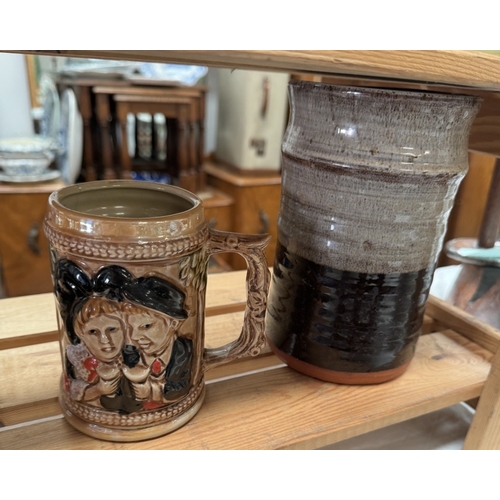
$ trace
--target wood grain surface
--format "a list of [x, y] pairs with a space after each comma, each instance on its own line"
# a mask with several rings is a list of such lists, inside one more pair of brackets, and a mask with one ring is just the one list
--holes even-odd
[[0, 250], [3, 281], [6, 296], [11, 297], [47, 292], [52, 289], [48, 243], [42, 228], [49, 192], [45, 192], [36, 190], [32, 192], [21, 192], [11, 189], [0, 194], [0, 212], [2, 216], [0, 235]]
[[[51, 292], [37, 295], [29, 296], [8, 298], [0, 300], [0, 350], [7, 349], [58, 340], [55, 300]], [[246, 271], [239, 271], [229, 273], [208, 275], [206, 314], [209, 317], [232, 312], [243, 311], [246, 303], [246, 288], [245, 281]]]
[[443, 324], [444, 324], [486, 349], [492, 353], [496, 353], [500, 342], [500, 332], [496, 329], [490, 326], [471, 315], [434, 296], [430, 295], [426, 307], [427, 314]]
[[319, 447], [478, 396], [489, 371], [489, 364], [484, 357], [484, 350], [449, 331], [424, 336], [419, 344], [415, 358], [408, 371], [397, 380], [376, 386], [343, 386], [321, 382], [297, 373], [286, 367], [279, 367], [208, 383], [206, 400], [198, 415], [185, 426], [171, 434], [157, 439], [135, 443], [117, 443], [105, 442], [85, 436], [72, 428], [66, 421], [56, 416], [0, 429], [0, 447], [6, 449], [287, 449]]
[[500, 428], [498, 420], [500, 409], [500, 350], [498, 350], [492, 362], [492, 366], [491, 371], [484, 387], [478, 404], [476, 409], [477, 413], [464, 442], [464, 449], [487, 450], [496, 450], [500, 449]]
[[56, 56], [134, 60], [188, 64], [199, 64], [218, 67], [250, 69], [262, 69], [291, 72], [302, 72], [387, 78], [399, 80], [431, 82], [472, 87], [500, 91], [500, 68], [498, 56], [477, 51], [416, 50], [383, 51], [345, 50], [332, 51], [320, 50], [284, 50], [280, 51], [266, 50], [227, 50], [219, 51], [185, 50], [179, 51], [157, 50], [109, 50], [105, 51], [85, 50], [63, 50], [39, 51], [10, 51], [15, 52]]

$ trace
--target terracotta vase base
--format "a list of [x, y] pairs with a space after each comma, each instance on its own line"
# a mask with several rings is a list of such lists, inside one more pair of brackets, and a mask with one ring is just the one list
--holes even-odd
[[268, 341], [269, 345], [276, 356], [294, 370], [308, 376], [328, 382], [347, 385], [370, 385], [383, 383], [389, 381], [398, 377], [404, 373], [410, 364], [411, 360], [401, 366], [392, 369], [374, 372], [344, 372], [325, 369], [300, 360], [292, 356], [285, 353], [276, 347], [272, 342]]

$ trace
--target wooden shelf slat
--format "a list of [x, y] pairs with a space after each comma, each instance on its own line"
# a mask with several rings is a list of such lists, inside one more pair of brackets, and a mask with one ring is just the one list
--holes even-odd
[[500, 343], [500, 332], [469, 314], [436, 297], [431, 295], [428, 300], [426, 307], [426, 311], [431, 317], [473, 341], [493, 353], [496, 352]]
[[464, 449], [500, 449], [500, 426], [498, 421], [498, 417], [500, 410], [500, 396], [499, 392], [500, 382], [500, 350], [497, 351], [492, 361], [492, 367], [487, 380], [481, 393], [481, 397], [476, 408], [477, 412], [476, 416], [473, 420], [471, 426], [464, 443]]
[[410, 51], [406, 50], [390, 51], [339, 50], [335, 51], [317, 50], [226, 50], [220, 51], [206, 50], [108, 50], [104, 51], [88, 50], [63, 50], [41, 51], [13, 51], [24, 53], [70, 57], [101, 58], [142, 61], [164, 62], [247, 69], [262, 69], [278, 71], [320, 73], [320, 74], [364, 76], [405, 81], [430, 82], [479, 88], [500, 91], [500, 70], [499, 59], [497, 55], [476, 51], [422, 50]]
[[[33, 336], [35, 340], [32, 345], [0, 350], [0, 365], [2, 369], [0, 397], [0, 410], [8, 406], [17, 406], [41, 399], [47, 399], [58, 395], [59, 388], [58, 384], [62, 368], [57, 331], [55, 341], [39, 343], [37, 334]], [[232, 313], [210, 317], [206, 318], [206, 347], [210, 348], [219, 347], [235, 339], [239, 334], [243, 321], [243, 311]], [[210, 376], [218, 378], [234, 372], [234, 368], [227, 368], [223, 366], [210, 372]], [[270, 350], [267, 346], [261, 351], [262, 355], [270, 354]], [[34, 368], [37, 372], [35, 380], [29, 375]], [[0, 422], [3, 420], [0, 413]], [[32, 336], [25, 336], [29, 339]]]
[[[37, 295], [7, 298], [0, 301], [0, 351], [17, 347], [58, 340], [56, 311], [54, 298], [51, 293]], [[209, 274], [207, 287], [206, 312], [207, 317], [234, 312], [243, 311], [246, 303], [246, 271], [236, 271], [238, 272]]]
[[287, 367], [280, 367], [209, 383], [205, 403], [197, 416], [185, 426], [169, 435], [157, 439], [134, 443], [117, 443], [105, 442], [88, 437], [75, 430], [64, 420], [59, 418], [0, 429], [0, 447], [4, 449], [225, 449], [314, 448], [338, 441], [479, 396], [489, 371], [488, 352], [451, 331], [424, 335], [419, 342], [415, 358], [405, 374], [392, 382], [375, 386], [343, 386], [325, 383], [297, 373]]
[[[2, 390], [0, 394], [0, 425], [11, 425], [19, 422], [8, 416], [13, 413], [17, 415], [31, 415], [30, 405], [37, 406], [40, 401], [56, 399], [59, 391], [59, 379], [62, 368], [58, 340], [47, 342], [38, 342], [38, 335], [28, 335], [24, 338], [32, 341], [29, 345], [7, 349], [0, 351], [0, 364], [4, 369], [2, 376]], [[240, 312], [208, 317], [206, 321], [206, 346], [210, 348], [220, 346], [235, 338], [241, 326], [244, 312]], [[233, 363], [222, 365], [207, 373], [207, 380], [218, 379], [282, 364], [274, 356], [270, 357], [270, 348], [266, 345], [258, 358], [244, 358]], [[37, 360], [37, 384], [27, 383], [26, 375], [32, 368], [32, 363], [27, 364], [25, 360]], [[423, 334], [428, 334], [436, 331], [436, 320], [426, 316], [423, 327]], [[23, 413], [17, 408], [24, 408]], [[20, 421], [29, 418], [25, 416]], [[56, 331], [53, 336], [58, 336]]]

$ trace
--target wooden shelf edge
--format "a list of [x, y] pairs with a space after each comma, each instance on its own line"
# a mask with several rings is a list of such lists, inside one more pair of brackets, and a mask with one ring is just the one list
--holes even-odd
[[246, 176], [239, 175], [232, 171], [231, 168], [217, 161], [206, 161], [203, 165], [204, 172], [209, 175], [225, 181], [233, 185], [241, 187], [246, 187], [266, 185], [274, 185], [281, 184], [281, 172], [272, 172], [268, 175], [255, 175], [251, 173]]
[[5, 52], [71, 57], [97, 58], [189, 64], [198, 64], [217, 67], [266, 70], [281, 72], [294, 72], [317, 73], [328, 75], [343, 75], [366, 76], [384, 79], [389, 78], [405, 81], [432, 82], [470, 87], [496, 91], [500, 91], [500, 66], [498, 62], [498, 56], [478, 51], [428, 50], [400, 50], [393, 51], [375, 50], [371, 51], [357, 50], [339, 50], [335, 51], [319, 50], [224, 50], [220, 51], [206, 50], [105, 50], [101, 51], [89, 50], [26, 50]]
[[255, 371], [255, 363], [235, 365], [237, 372], [214, 380], [207, 385], [207, 397], [198, 415], [185, 426], [166, 436], [152, 440], [134, 443], [120, 443], [104, 442], [88, 437], [73, 429], [62, 419], [52, 418], [47, 421], [39, 418], [36, 410], [27, 406], [10, 411], [9, 417], [14, 417], [22, 410], [34, 420], [19, 427], [14, 425], [0, 429], [0, 442], [5, 449], [239, 449], [282, 449], [313, 448], [339, 441], [377, 428], [421, 415], [480, 395], [490, 367], [484, 356], [489, 356], [486, 351], [453, 332], [439, 332], [423, 336], [419, 342], [414, 360], [405, 374], [393, 381], [375, 386], [343, 386], [327, 383], [307, 377], [279, 364], [272, 355], [262, 357], [258, 362], [266, 364]]
[[486, 349], [492, 353], [496, 353], [500, 342], [500, 331], [490, 326], [471, 315], [430, 294], [426, 307], [426, 314], [437, 321], [448, 326], [467, 338]]
[[50, 331], [38, 334], [31, 334], [19, 336], [15, 336], [3, 338], [0, 338], [0, 351], [10, 349], [40, 344], [51, 342], [59, 340], [59, 331]]

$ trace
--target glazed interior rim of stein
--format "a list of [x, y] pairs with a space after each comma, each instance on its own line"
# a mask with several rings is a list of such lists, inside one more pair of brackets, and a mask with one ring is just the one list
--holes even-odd
[[199, 231], [205, 224], [202, 201], [194, 194], [184, 189], [175, 186], [145, 181], [127, 180], [113, 180], [111, 181], [95, 181], [72, 185], [54, 192], [49, 196], [49, 206], [54, 209], [47, 213], [48, 224], [65, 230], [69, 233], [82, 236], [86, 235], [95, 238], [102, 238], [110, 236], [137, 239], [146, 237], [159, 238], [166, 237], [173, 238]]

